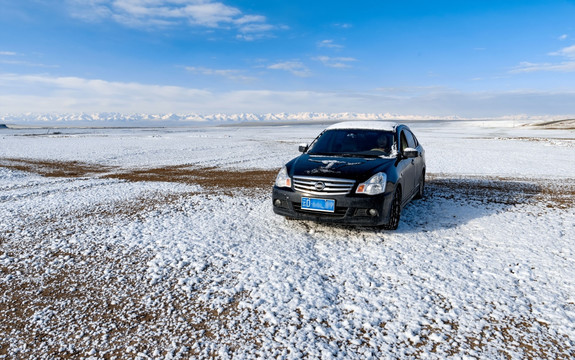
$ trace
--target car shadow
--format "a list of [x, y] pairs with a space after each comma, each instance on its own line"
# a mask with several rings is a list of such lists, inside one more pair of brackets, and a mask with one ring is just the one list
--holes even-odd
[[[327, 228], [338, 229], [352, 233], [415, 233], [454, 228], [467, 223], [473, 220], [509, 210], [519, 205], [543, 201], [547, 202], [546, 206], [551, 207], [556, 206], [561, 207], [561, 204], [554, 204], [553, 190], [544, 187], [543, 183], [534, 181], [500, 178], [459, 177], [455, 178], [430, 176], [426, 184], [425, 196], [421, 199], [411, 201], [402, 211], [400, 223], [398, 229], [394, 231], [387, 231], [380, 228], [331, 224], [324, 224], [307, 221], [292, 220], [303, 227], [306, 232], [312, 229], [323, 231]], [[557, 199], [563, 199], [560, 195]]]
[[542, 195], [545, 191], [541, 184], [534, 181], [524, 181], [501, 178], [431, 178], [426, 185], [426, 194], [423, 199], [412, 201], [402, 210], [402, 217], [398, 232], [412, 232], [429, 231], [453, 228], [464, 224], [474, 219], [485, 217], [497, 213], [509, 210], [514, 207], [524, 204], [533, 203], [542, 199]]

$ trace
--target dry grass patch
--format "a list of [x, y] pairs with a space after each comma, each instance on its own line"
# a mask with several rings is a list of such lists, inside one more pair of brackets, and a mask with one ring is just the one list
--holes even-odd
[[567, 130], [575, 130], [575, 119], [565, 119], [561, 120], [555, 120], [539, 123], [531, 124], [527, 124], [523, 126], [538, 128], [548, 129]]
[[565, 180], [561, 182], [547, 184], [547, 186], [543, 187], [541, 191], [538, 196], [539, 199], [547, 203], [546, 205], [548, 208], [571, 209], [575, 207], [575, 182], [571, 180]]
[[437, 196], [452, 198], [459, 196], [474, 201], [510, 205], [516, 205], [534, 202], [543, 203], [549, 208], [568, 209], [575, 207], [575, 179], [562, 179], [560, 183], [547, 180], [510, 178], [511, 177], [473, 177], [449, 178], [434, 174], [427, 174], [426, 179], [429, 188], [429, 192]]
[[110, 171], [114, 168], [97, 164], [90, 164], [77, 161], [62, 161], [40, 160], [9, 158], [0, 158], [0, 167], [4, 167], [9, 169], [35, 173], [47, 177], [59, 177], [74, 178], [83, 177], [105, 173]]
[[2, 158], [0, 162], [0, 167], [33, 173], [48, 177], [63, 177], [67, 178], [92, 177], [119, 179], [134, 182], [148, 181], [182, 183], [201, 186], [210, 189], [221, 189], [226, 194], [231, 195], [235, 189], [252, 190], [265, 189], [271, 187], [277, 174], [278, 169], [230, 169], [211, 167], [199, 167], [191, 165], [183, 165], [138, 169], [123, 169], [116, 167], [72, 161], [30, 160], [32, 159]]
[[[278, 169], [229, 169], [213, 167], [199, 167], [192, 165], [180, 165], [141, 169], [123, 169], [116, 167], [85, 163], [77, 161], [59, 161], [4, 158], [0, 160], [0, 167], [29, 172], [49, 177], [66, 177], [71, 178], [92, 176], [136, 182], [149, 181], [181, 183], [201, 186], [206, 189], [217, 189], [226, 195], [235, 195], [238, 190], [249, 192], [268, 189], [272, 186]], [[543, 202], [550, 208], [569, 209], [575, 207], [575, 182], [571, 179], [564, 179], [559, 182], [545, 180], [490, 176], [477, 177], [471, 176], [450, 178], [437, 174], [426, 174], [430, 192], [437, 192], [443, 196], [463, 196], [470, 200], [511, 205], [516, 205], [533, 201]]]
[[503, 358], [510, 359], [520, 358], [528, 360], [543, 359], [559, 359], [566, 360], [575, 358], [575, 349], [569, 345], [570, 340], [567, 336], [555, 334], [549, 327], [549, 325], [534, 318], [508, 316], [503, 319], [496, 319], [491, 317], [484, 319], [487, 324], [477, 334], [469, 335], [460, 333], [461, 326], [456, 322], [434, 319], [431, 324], [423, 326], [419, 336], [419, 342], [410, 344], [416, 349], [411, 355], [419, 359], [426, 354], [446, 353], [450, 356], [470, 356], [476, 358], [482, 358], [482, 354], [496, 353]]
[[148, 181], [171, 182], [202, 185], [201, 186], [205, 188], [217, 188], [226, 190], [239, 189], [262, 189], [271, 187], [277, 174], [278, 169], [268, 170], [250, 169], [242, 170], [207, 167], [201, 168], [188, 165], [181, 165], [179, 166], [174, 166], [126, 171], [105, 175], [104, 178], [112, 178], [130, 181]]

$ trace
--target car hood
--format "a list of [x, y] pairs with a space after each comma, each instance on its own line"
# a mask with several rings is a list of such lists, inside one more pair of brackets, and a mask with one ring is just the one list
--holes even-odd
[[377, 172], [382, 171], [389, 166], [394, 163], [395, 159], [371, 158], [325, 156], [303, 154], [293, 160], [290, 172], [292, 176], [319, 176], [361, 180], [362, 178], [366, 178]]

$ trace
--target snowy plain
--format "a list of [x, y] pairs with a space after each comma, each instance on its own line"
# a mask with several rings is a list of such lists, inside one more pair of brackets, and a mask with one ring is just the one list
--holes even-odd
[[[224, 168], [231, 184], [238, 172], [261, 168], [272, 174], [297, 154], [297, 144], [311, 141], [326, 125], [249, 126], [169, 128], [0, 129], [0, 358], [204, 358], [208, 356], [246, 358], [449, 358], [522, 359], [575, 357], [575, 134], [572, 130], [550, 130], [516, 127], [511, 123], [433, 121], [409, 123], [425, 150], [429, 179], [428, 196], [405, 207], [398, 231], [346, 227], [287, 220], [271, 212], [271, 188], [217, 187], [222, 179], [214, 179], [214, 186], [187, 181], [132, 181], [107, 174], [186, 166], [199, 169]], [[19, 169], [15, 165], [42, 162], [56, 166], [90, 164], [103, 169], [78, 176], [56, 177]]]

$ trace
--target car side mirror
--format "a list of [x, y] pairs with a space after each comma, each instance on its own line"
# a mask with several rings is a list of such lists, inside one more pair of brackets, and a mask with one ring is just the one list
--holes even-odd
[[304, 153], [308, 150], [308, 144], [304, 143], [301, 144], [300, 143], [298, 148], [299, 152]]
[[416, 158], [419, 156], [419, 152], [416, 149], [412, 148], [405, 148], [403, 151], [403, 156], [406, 158]]

